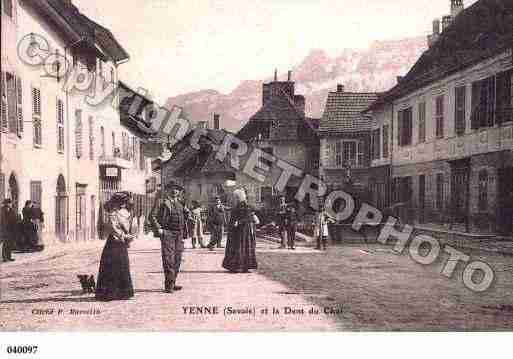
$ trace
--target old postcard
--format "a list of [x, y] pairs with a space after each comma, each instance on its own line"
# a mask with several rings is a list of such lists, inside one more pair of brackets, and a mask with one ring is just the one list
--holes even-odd
[[[0, 332], [180, 332], [184, 331], [235, 332], [513, 331], [513, 0], [272, 0], [110, 0], [1, 0], [1, 56], [0, 191], [1, 210]], [[36, 354], [29, 344], [3, 347], [2, 354]]]

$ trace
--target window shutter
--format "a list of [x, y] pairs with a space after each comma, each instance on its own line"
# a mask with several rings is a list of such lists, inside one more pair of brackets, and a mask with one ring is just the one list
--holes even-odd
[[22, 94], [23, 92], [22, 81], [20, 77], [16, 77], [17, 102], [17, 117], [18, 121], [17, 132], [18, 135], [21, 139], [24, 128], [23, 125], [23, 103]]
[[472, 104], [471, 105], [472, 109], [471, 114], [471, 129], [475, 129], [479, 128], [480, 118], [480, 105], [480, 93], [481, 95], [480, 86], [480, 82], [474, 82], [472, 85], [472, 96], [471, 100]]
[[7, 118], [7, 110], [6, 89], [6, 77], [5, 79], [6, 74], [3, 70], [1, 73], [0, 85], [1, 95], [0, 93], [1, 99], [1, 117], [0, 121], [1, 130], [4, 131], [6, 130], [8, 125]]
[[38, 88], [34, 88], [32, 89], [33, 107], [33, 115], [38, 116], [42, 115], [41, 114], [41, 94], [39, 89]]
[[402, 146], [402, 142], [401, 140], [402, 136], [402, 132], [403, 116], [404, 112], [403, 111], [399, 111], [398, 113], [397, 122], [397, 140], [398, 146]]
[[82, 111], [80, 110], [76, 110], [75, 113], [76, 118], [75, 119], [75, 126], [76, 156], [77, 158], [81, 158], [82, 156]]

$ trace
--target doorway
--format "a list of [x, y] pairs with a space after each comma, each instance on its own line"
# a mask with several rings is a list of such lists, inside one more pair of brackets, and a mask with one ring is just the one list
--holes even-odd
[[498, 169], [498, 192], [497, 220], [498, 230], [501, 234], [508, 235], [513, 235], [513, 167], [507, 167]]
[[8, 197], [11, 199], [13, 208], [16, 214], [17, 213], [19, 212], [19, 188], [18, 183], [16, 177], [13, 172], [13, 174], [11, 174], [8, 182], [9, 186], [9, 190]]
[[55, 206], [56, 210], [55, 219], [55, 231], [57, 236], [61, 241], [66, 239], [68, 224], [68, 199], [65, 180], [63, 176], [59, 175], [57, 182], [56, 191], [56, 202]]

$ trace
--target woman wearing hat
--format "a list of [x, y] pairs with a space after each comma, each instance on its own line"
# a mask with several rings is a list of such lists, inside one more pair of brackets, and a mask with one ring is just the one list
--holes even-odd
[[256, 253], [255, 249], [256, 245], [255, 229], [255, 225], [259, 224], [259, 221], [255, 214], [254, 210], [248, 205], [244, 189], [238, 189], [233, 192], [235, 198], [236, 204], [233, 208], [231, 214], [227, 241], [225, 255], [222, 266], [231, 272], [240, 273], [246, 273], [251, 269], [257, 269]]
[[98, 279], [96, 290], [96, 299], [104, 301], [129, 299], [134, 296], [133, 286], [129, 266], [128, 247], [130, 242], [134, 239], [134, 235], [130, 234], [131, 230], [130, 218], [131, 197], [128, 192], [117, 192], [112, 197], [104, 206], [108, 214], [108, 221], [105, 227], [105, 234], [107, 241], [102, 253], [99, 270]]

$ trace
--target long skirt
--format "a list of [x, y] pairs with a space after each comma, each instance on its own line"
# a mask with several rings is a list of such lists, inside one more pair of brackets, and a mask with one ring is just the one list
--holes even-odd
[[233, 228], [228, 232], [225, 254], [225, 257], [222, 264], [222, 267], [232, 272], [246, 272], [251, 269], [257, 269], [256, 252], [256, 242], [255, 233], [252, 224], [247, 223]]
[[129, 299], [134, 296], [134, 291], [130, 273], [128, 251], [125, 243], [113, 239], [109, 237], [103, 250], [101, 258], [96, 289], [96, 299], [104, 301]]

